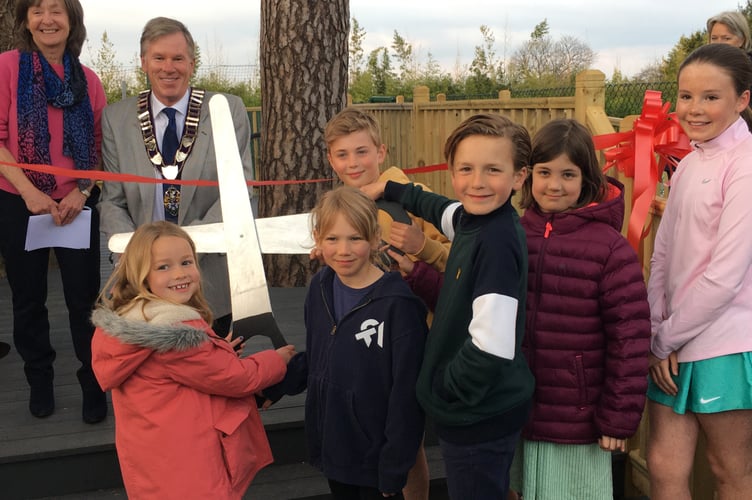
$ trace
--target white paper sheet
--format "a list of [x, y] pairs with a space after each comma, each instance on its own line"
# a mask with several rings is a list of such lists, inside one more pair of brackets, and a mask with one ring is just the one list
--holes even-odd
[[58, 247], [77, 249], [88, 249], [90, 245], [91, 219], [91, 209], [85, 206], [78, 216], [69, 224], [62, 226], [55, 225], [52, 215], [46, 214], [30, 216], [27, 231], [25, 250], [29, 251], [41, 248]]

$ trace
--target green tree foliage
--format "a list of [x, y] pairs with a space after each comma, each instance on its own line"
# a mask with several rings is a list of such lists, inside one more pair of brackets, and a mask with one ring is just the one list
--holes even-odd
[[752, 0], [747, 0], [744, 6], [739, 6], [739, 10], [744, 14], [747, 19], [751, 29], [752, 29]]
[[134, 55], [133, 60], [134, 66], [135, 68], [134, 73], [131, 78], [132, 85], [129, 90], [129, 95], [135, 95], [142, 90], [149, 88], [149, 82], [146, 73], [141, 70], [141, 61], [139, 55]]
[[398, 84], [415, 80], [416, 72], [416, 63], [412, 45], [408, 42], [395, 30], [393, 35], [392, 48], [395, 54], [395, 58], [397, 62], [399, 71], [396, 76]]
[[546, 18], [544, 20], [535, 26], [533, 31], [530, 36], [531, 40], [540, 40], [544, 38], [548, 37], [550, 29]]
[[372, 78], [372, 95], [386, 95], [389, 90], [393, 89], [393, 85], [395, 78], [392, 68], [391, 58], [387, 49], [382, 46], [372, 51], [369, 56], [367, 66]]
[[365, 55], [363, 47], [363, 43], [366, 33], [365, 29], [361, 27], [357, 19], [353, 17], [351, 21], [351, 27], [349, 43], [349, 82], [351, 86], [363, 72], [363, 68], [365, 61]]
[[99, 77], [103, 85], [108, 103], [116, 102], [122, 98], [122, 88], [124, 81], [124, 73], [122, 65], [116, 62], [117, 54], [114, 45], [110, 40], [106, 30], [102, 34], [100, 41], [101, 44], [92, 63], [93, 68]]
[[495, 49], [495, 36], [492, 30], [486, 25], [481, 25], [480, 29], [482, 40], [481, 44], [475, 46], [474, 57], [470, 65], [470, 73], [465, 82], [465, 90], [467, 94], [494, 94], [505, 87], [504, 63], [497, 57]]
[[661, 71], [664, 81], [674, 81], [677, 79], [679, 67], [684, 59], [695, 49], [707, 43], [707, 31], [703, 29], [694, 32], [688, 36], [682, 35], [677, 43], [671, 50], [667, 56], [663, 58], [661, 65]]
[[[443, 71], [441, 67], [429, 51], [427, 58], [427, 63], [419, 72], [417, 79], [414, 86], [421, 85], [427, 86], [432, 92], [439, 93], [443, 93], [447, 95], [455, 95], [465, 93], [461, 82], [457, 82], [449, 73]], [[412, 95], [412, 88], [410, 93]]]
[[622, 73], [618, 68], [615, 68], [611, 77], [611, 78], [607, 80], [607, 83], [612, 84], [624, 84], [629, 82], [629, 78]]

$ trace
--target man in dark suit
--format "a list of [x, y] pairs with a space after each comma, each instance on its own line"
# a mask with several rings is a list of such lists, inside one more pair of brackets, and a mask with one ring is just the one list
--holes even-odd
[[[195, 180], [218, 180], [208, 102], [213, 93], [190, 87], [190, 83], [195, 67], [195, 44], [189, 31], [180, 21], [159, 17], [148, 21], [142, 33], [140, 44], [142, 70], [147, 74], [152, 88], [137, 96], [106, 106], [102, 118], [103, 146], [103, 166], [106, 171], [156, 177], [164, 181], [160, 184], [105, 182], [99, 207], [101, 215], [101, 229], [108, 235], [132, 231], [141, 224], [156, 220], [170, 220], [182, 226], [220, 222], [222, 218], [218, 188], [170, 184], [171, 179]], [[226, 256], [218, 254], [202, 254], [200, 261], [205, 294], [217, 319], [214, 326], [218, 334], [223, 335], [230, 329], [231, 310]], [[235, 128], [235, 132], [246, 179], [252, 179], [252, 162], [250, 152], [250, 125], [245, 107], [239, 97], [227, 95]]]

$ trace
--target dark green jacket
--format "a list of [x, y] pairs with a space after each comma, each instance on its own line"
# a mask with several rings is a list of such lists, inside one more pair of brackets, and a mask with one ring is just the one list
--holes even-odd
[[428, 415], [432, 418], [441, 437], [451, 442], [472, 443], [499, 438], [521, 429], [528, 415], [534, 382], [520, 348], [524, 331], [527, 278], [527, 251], [525, 237], [516, 212], [509, 201], [491, 213], [479, 216], [466, 213], [460, 204], [437, 194], [424, 192], [417, 186], [388, 183], [384, 198], [402, 203], [407, 210], [431, 222], [452, 240], [443, 286], [440, 293], [417, 386], [418, 399]]

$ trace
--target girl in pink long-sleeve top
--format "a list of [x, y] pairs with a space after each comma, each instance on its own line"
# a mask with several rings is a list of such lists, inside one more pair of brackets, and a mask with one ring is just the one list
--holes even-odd
[[650, 433], [647, 457], [652, 499], [690, 499], [689, 482], [699, 432], [706, 436], [708, 457], [715, 479], [719, 499], [748, 498], [752, 491], [752, 370], [752, 209], [752, 135], [741, 115], [748, 112], [752, 79], [752, 65], [744, 52], [722, 43], [703, 46], [688, 56], [679, 69], [677, 115], [695, 149], [683, 159], [672, 179], [670, 194], [655, 241], [649, 285], [652, 329], [649, 398]]

